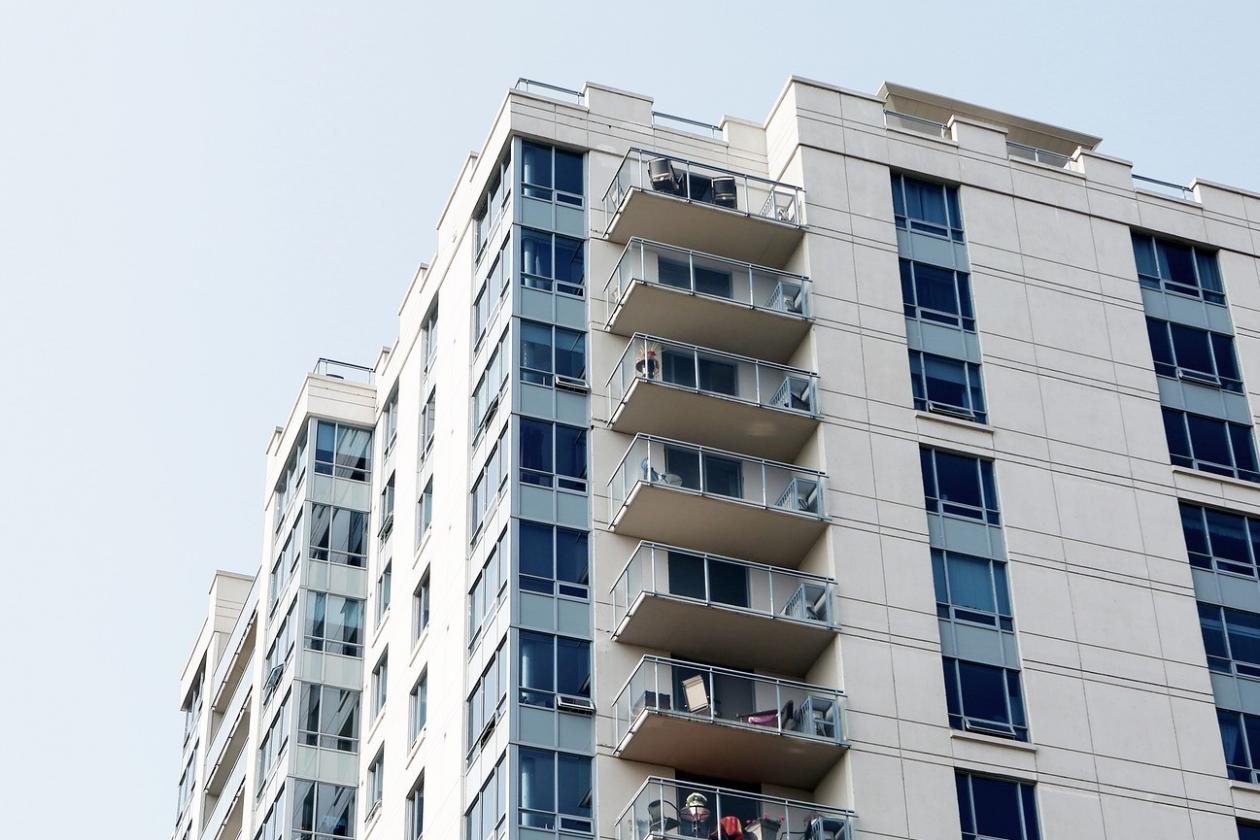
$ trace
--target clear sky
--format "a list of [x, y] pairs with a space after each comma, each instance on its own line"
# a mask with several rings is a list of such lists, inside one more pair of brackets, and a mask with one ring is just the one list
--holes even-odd
[[175, 682], [204, 614], [209, 576], [216, 567], [252, 573], [260, 563], [263, 450], [272, 426], [284, 420], [305, 371], [322, 355], [370, 364], [395, 334], [397, 306], [417, 264], [432, 253], [437, 215], [467, 151], [480, 147], [505, 90], [520, 75], [578, 88], [587, 79], [654, 96], [657, 109], [716, 123], [724, 113], [761, 120], [790, 73], [873, 92], [885, 78], [1103, 136], [1103, 151], [1135, 161], [1139, 173], [1183, 183], [1196, 176], [1260, 190], [1256, 78], [1260, 4], [1253, 2], [809, 2], [455, 3], [259, 0], [0, 0], [0, 359], [4, 378], [0, 438], [9, 441], [0, 483], [0, 591], [10, 620], [0, 652], [0, 718], [6, 725], [0, 778], [10, 836], [66, 839], [89, 830], [99, 840], [167, 838], [174, 828], [180, 726]]

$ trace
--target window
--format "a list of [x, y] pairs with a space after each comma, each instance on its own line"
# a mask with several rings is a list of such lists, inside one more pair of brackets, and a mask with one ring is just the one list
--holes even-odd
[[550, 387], [558, 381], [573, 384], [585, 384], [586, 378], [585, 343], [585, 333], [526, 320], [521, 320], [521, 381]]
[[423, 836], [424, 814], [424, 781], [422, 776], [417, 782], [408, 796], [406, 811], [406, 822], [407, 828], [405, 836], [406, 840], [418, 840]]
[[317, 424], [315, 456], [315, 472], [363, 482], [369, 481], [371, 466], [371, 431], [320, 420]]
[[1018, 671], [944, 656], [943, 663], [949, 720], [952, 728], [1010, 737], [1022, 741], [1028, 740]]
[[294, 450], [274, 488], [275, 496], [273, 505], [274, 529], [277, 533], [282, 526], [292, 505], [298, 497], [297, 487], [305, 475], [307, 448], [307, 434], [303, 432], [294, 446]]
[[383, 540], [388, 537], [392, 529], [394, 513], [395, 493], [395, 475], [391, 474], [382, 491], [380, 500], [381, 522], [378, 537]]
[[424, 352], [424, 371], [429, 370], [436, 355], [438, 344], [438, 302], [436, 297], [421, 326], [422, 343]]
[[422, 411], [421, 416], [422, 438], [422, 451], [426, 456], [434, 441], [436, 433], [436, 388], [430, 392]]
[[957, 187], [922, 180], [897, 173], [891, 175], [895, 223], [897, 228], [949, 238], [959, 242], [964, 241]]
[[566, 204], [577, 207], [583, 206], [583, 156], [579, 153], [570, 152], [526, 141], [522, 145], [522, 194], [527, 197]]
[[915, 350], [909, 350], [914, 407], [919, 410], [938, 412], [958, 416], [984, 424], [987, 420], [979, 365]]
[[1157, 375], [1219, 387], [1224, 390], [1242, 393], [1243, 387], [1235, 354], [1232, 336], [1147, 317], [1147, 327]]
[[303, 780], [295, 780], [294, 789], [293, 840], [324, 840], [328, 838], [353, 838], [355, 828], [355, 788]]
[[507, 442], [508, 431], [506, 427], [486, 457], [485, 464], [475, 480], [470, 493], [472, 542], [476, 543], [480, 536], [480, 528], [498, 501], [500, 492], [510, 474], [509, 453]]
[[492, 354], [473, 392], [473, 409], [472, 413], [474, 446], [495, 414], [509, 375], [508, 355], [510, 330], [505, 330]]
[[430, 580], [429, 573], [426, 570], [413, 594], [413, 611], [414, 615], [413, 628], [413, 643], [419, 640], [429, 625], [430, 617]]
[[982, 520], [995, 525], [1000, 524], [992, 461], [923, 447], [920, 452], [926, 507], [929, 512], [959, 516]]
[[1191, 566], [1251, 577], [1257, 577], [1256, 555], [1260, 547], [1260, 520], [1238, 514], [1181, 502], [1180, 506], [1181, 520]]
[[293, 618], [296, 603], [290, 607], [278, 628], [275, 636], [268, 650], [265, 666], [266, 680], [263, 692], [263, 698], [264, 706], [269, 700], [278, 684], [283, 667], [294, 644], [294, 625]]
[[1218, 419], [1167, 408], [1162, 408], [1163, 418], [1172, 464], [1255, 482], [1260, 481], [1251, 427]]
[[479, 257], [497, 221], [502, 218], [504, 209], [511, 192], [512, 179], [511, 154], [504, 156], [488, 179], [486, 189], [474, 215], [475, 222], [476, 250]]
[[427, 721], [427, 671], [422, 673], [409, 694], [409, 743], [414, 743], [424, 729]]
[[289, 719], [289, 705], [290, 695], [286, 694], [260, 741], [258, 767], [258, 786], [260, 790], [269, 778], [269, 773], [285, 750], [288, 741], [290, 728]]
[[196, 766], [197, 750], [195, 746], [191, 753], [179, 780], [177, 798], [177, 820], [181, 818], [191, 798], [196, 787]]
[[362, 657], [363, 600], [322, 592], [308, 592], [305, 631], [305, 645], [307, 649], [354, 657]]
[[900, 271], [904, 310], [904, 314], [908, 318], [951, 325], [969, 332], [975, 332], [975, 322], [967, 273], [943, 268], [928, 264], [900, 259]]
[[506, 544], [507, 534], [506, 529], [500, 536], [494, 547], [490, 549], [489, 554], [471, 588], [469, 595], [469, 628], [470, 648], [474, 645], [480, 635], [483, 624], [491, 618], [497, 609], [499, 596], [506, 591], [507, 577], [506, 565], [508, 550]]
[[388, 657], [387, 653], [382, 655], [372, 672], [372, 715], [373, 721], [383, 711], [387, 697]]
[[285, 797], [285, 790], [282, 786], [254, 836], [254, 840], [287, 840], [288, 836], [287, 832], [289, 819], [288, 803]]
[[470, 760], [486, 741], [489, 733], [505, 710], [508, 685], [508, 663], [505, 646], [501, 644], [487, 665], [467, 699], [468, 747]]
[[186, 743], [196, 730], [196, 725], [201, 715], [205, 677], [205, 666], [203, 662], [191, 685], [188, 695], [181, 707], [184, 712], [184, 742]]
[[1200, 298], [1207, 302], [1224, 305], [1225, 298], [1218, 268], [1216, 252], [1198, 247], [1134, 232], [1132, 240], [1139, 281], [1141, 285]]
[[590, 642], [528, 631], [520, 631], [521, 704], [555, 708], [557, 695], [586, 699], [590, 699], [591, 677]]
[[584, 599], [589, 597], [589, 559], [588, 536], [586, 532], [551, 526], [522, 520], [519, 524], [519, 558], [520, 578], [519, 585], [522, 590], [551, 594], [559, 594]]
[[392, 577], [392, 562], [387, 562], [376, 582], [376, 621], [379, 626], [388, 611], [391, 601]]
[[358, 748], [360, 692], [326, 685], [303, 684], [301, 696], [301, 712], [299, 738], [303, 745], [354, 753]]
[[545, 487], [557, 486], [561, 488], [585, 492], [587, 485], [586, 429], [523, 418], [520, 422], [520, 480], [524, 483]]
[[490, 840], [507, 836], [505, 824], [507, 801], [505, 759], [501, 758], [467, 811], [465, 816], [466, 838], [470, 840]]
[[504, 294], [510, 284], [512, 245], [510, 239], [504, 242], [484, 278], [473, 303], [473, 343], [474, 349], [479, 347], [498, 310]]
[[369, 814], [380, 805], [383, 799], [383, 792], [385, 771], [384, 766], [384, 752], [383, 747], [381, 751], [369, 766], [367, 787]]
[[962, 772], [955, 772], [963, 840], [1040, 840], [1033, 785]]
[[584, 295], [584, 244], [582, 240], [555, 234], [522, 228], [520, 240], [520, 258], [522, 281], [524, 287], [549, 291], [553, 290], [576, 296]]
[[383, 442], [383, 453], [390, 453], [396, 441], [397, 432], [398, 388], [394, 388], [382, 409], [381, 430]]
[[1010, 631], [1014, 628], [1007, 583], [1006, 564], [999, 561], [935, 549], [931, 549], [938, 617], [983, 624]]
[[433, 478], [429, 477], [418, 501], [418, 543], [427, 534], [432, 523], [434, 499]]
[[1222, 737], [1228, 775], [1232, 780], [1255, 783], [1260, 780], [1260, 716], [1252, 715], [1218, 708], [1217, 715]]
[[1209, 667], [1213, 671], [1253, 678], [1260, 678], [1260, 614], [1243, 611], [1200, 602], [1198, 608]]
[[273, 612], [277, 606], [288, 585], [302, 552], [302, 538], [304, 534], [303, 520], [300, 513], [292, 527], [283, 547], [272, 566], [269, 577], [269, 612]]
[[520, 805], [519, 822], [521, 826], [542, 829], [581, 832], [591, 832], [593, 828], [591, 817], [591, 757], [520, 747], [518, 751], [520, 770]]
[[311, 507], [310, 559], [358, 567], [366, 566], [368, 513], [314, 503]]
[[1260, 840], [1260, 825], [1241, 823], [1237, 823], [1239, 840]]

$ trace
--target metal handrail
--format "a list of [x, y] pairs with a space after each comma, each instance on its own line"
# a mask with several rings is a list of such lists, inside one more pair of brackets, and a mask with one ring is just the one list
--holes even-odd
[[372, 384], [374, 380], [374, 368], [328, 358], [321, 357], [317, 361], [311, 373], [335, 379], [358, 381], [362, 384]]
[[[946, 139], [949, 133], [947, 125], [925, 118], [899, 112], [889, 109], [884, 109], [885, 128], [902, 128], [919, 133], [935, 135], [942, 139]], [[903, 121], [909, 126], [893, 126], [888, 124], [890, 116], [894, 122]], [[916, 127], [921, 127], [930, 131], [923, 131]]]
[[253, 688], [252, 674], [247, 671], [234, 693], [224, 711], [222, 720], [205, 753], [206, 779], [210, 778], [222, 762], [222, 754], [236, 729], [248, 709], [247, 703]]
[[1007, 140], [1008, 155], [1019, 159], [1030, 160], [1034, 162], [1065, 169], [1070, 167], [1072, 160], [1071, 156], [1038, 147]]
[[661, 436], [642, 433], [638, 433], [622, 455], [621, 463], [626, 458], [639, 440], [644, 440], [679, 446], [745, 461], [771, 466], [820, 478], [825, 478], [825, 472], [784, 462], [761, 458], [718, 448], [691, 443]]
[[[1132, 178], [1135, 184], [1135, 189], [1175, 198], [1195, 203], [1199, 203], [1196, 195], [1190, 187], [1167, 181], [1151, 178], [1133, 173]], [[1144, 185], [1148, 188], [1143, 189]]]
[[533, 89], [536, 88], [543, 91], [562, 94], [574, 98], [579, 105], [584, 104], [584, 94], [580, 91], [523, 77], [519, 77], [512, 88], [528, 94], [543, 95]]
[[712, 137], [716, 139], [722, 139], [722, 130], [720, 126], [707, 123], [689, 118], [679, 116], [656, 111], [652, 111], [653, 122], [658, 125], [664, 122], [674, 122], [682, 124], [686, 126], [701, 128]]

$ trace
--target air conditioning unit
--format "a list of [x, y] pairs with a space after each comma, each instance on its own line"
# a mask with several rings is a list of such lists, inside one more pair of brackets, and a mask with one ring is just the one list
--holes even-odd
[[556, 696], [556, 704], [558, 709], [588, 713], [593, 713], [595, 709], [593, 702], [588, 698], [578, 697], [560, 694]]

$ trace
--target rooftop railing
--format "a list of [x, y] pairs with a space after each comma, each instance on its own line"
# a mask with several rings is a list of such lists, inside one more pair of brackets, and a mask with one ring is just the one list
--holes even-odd
[[1132, 179], [1136, 190], [1154, 193], [1190, 202], [1198, 203], [1198, 199], [1193, 190], [1189, 187], [1170, 182], [1133, 174]]
[[636, 237], [630, 240], [606, 284], [605, 290], [609, 319], [634, 283], [638, 282], [670, 288], [766, 311], [805, 319], [811, 317], [811, 282], [806, 276], [641, 239]]
[[644, 656], [616, 698], [616, 743], [620, 744], [640, 714], [647, 711], [785, 735], [840, 744], [844, 742], [841, 721], [843, 693], [835, 689], [655, 656]]
[[699, 134], [720, 140], [724, 137], [720, 126], [688, 118], [660, 112], [652, 111], [654, 125], [683, 131], [688, 133]]
[[373, 368], [326, 358], [319, 358], [316, 363], [312, 373], [329, 378], [349, 381], [361, 384], [372, 384], [374, 380], [374, 372]]
[[610, 418], [636, 381], [646, 381], [703, 394], [733, 399], [749, 404], [811, 416], [816, 414], [816, 393], [817, 375], [808, 371], [641, 334], [634, 334], [608, 381]]
[[609, 228], [627, 196], [636, 189], [723, 208], [750, 216], [796, 225], [803, 224], [803, 194], [800, 188], [773, 180], [638, 148], [630, 148], [602, 200]]
[[907, 131], [943, 139], [949, 139], [949, 131], [946, 125], [932, 120], [885, 109], [884, 114], [886, 127]]
[[644, 541], [639, 544], [612, 589], [614, 626], [618, 626], [641, 593], [735, 610], [774, 619], [782, 619], [827, 627], [834, 627], [832, 603], [836, 583], [830, 578], [733, 558]]
[[514, 86], [514, 90], [555, 99], [560, 99], [568, 101], [580, 106], [585, 106], [585, 98], [581, 91], [571, 89], [522, 77], [517, 80]]
[[1058, 168], [1067, 169], [1071, 167], [1072, 160], [1071, 156], [1029, 145], [1007, 141], [1007, 150], [1009, 157], [1019, 159], [1026, 160]]
[[617, 512], [639, 483], [723, 499], [812, 518], [825, 518], [825, 475], [817, 471], [650, 435], [637, 434], [608, 484], [611, 518], [615, 521]]

